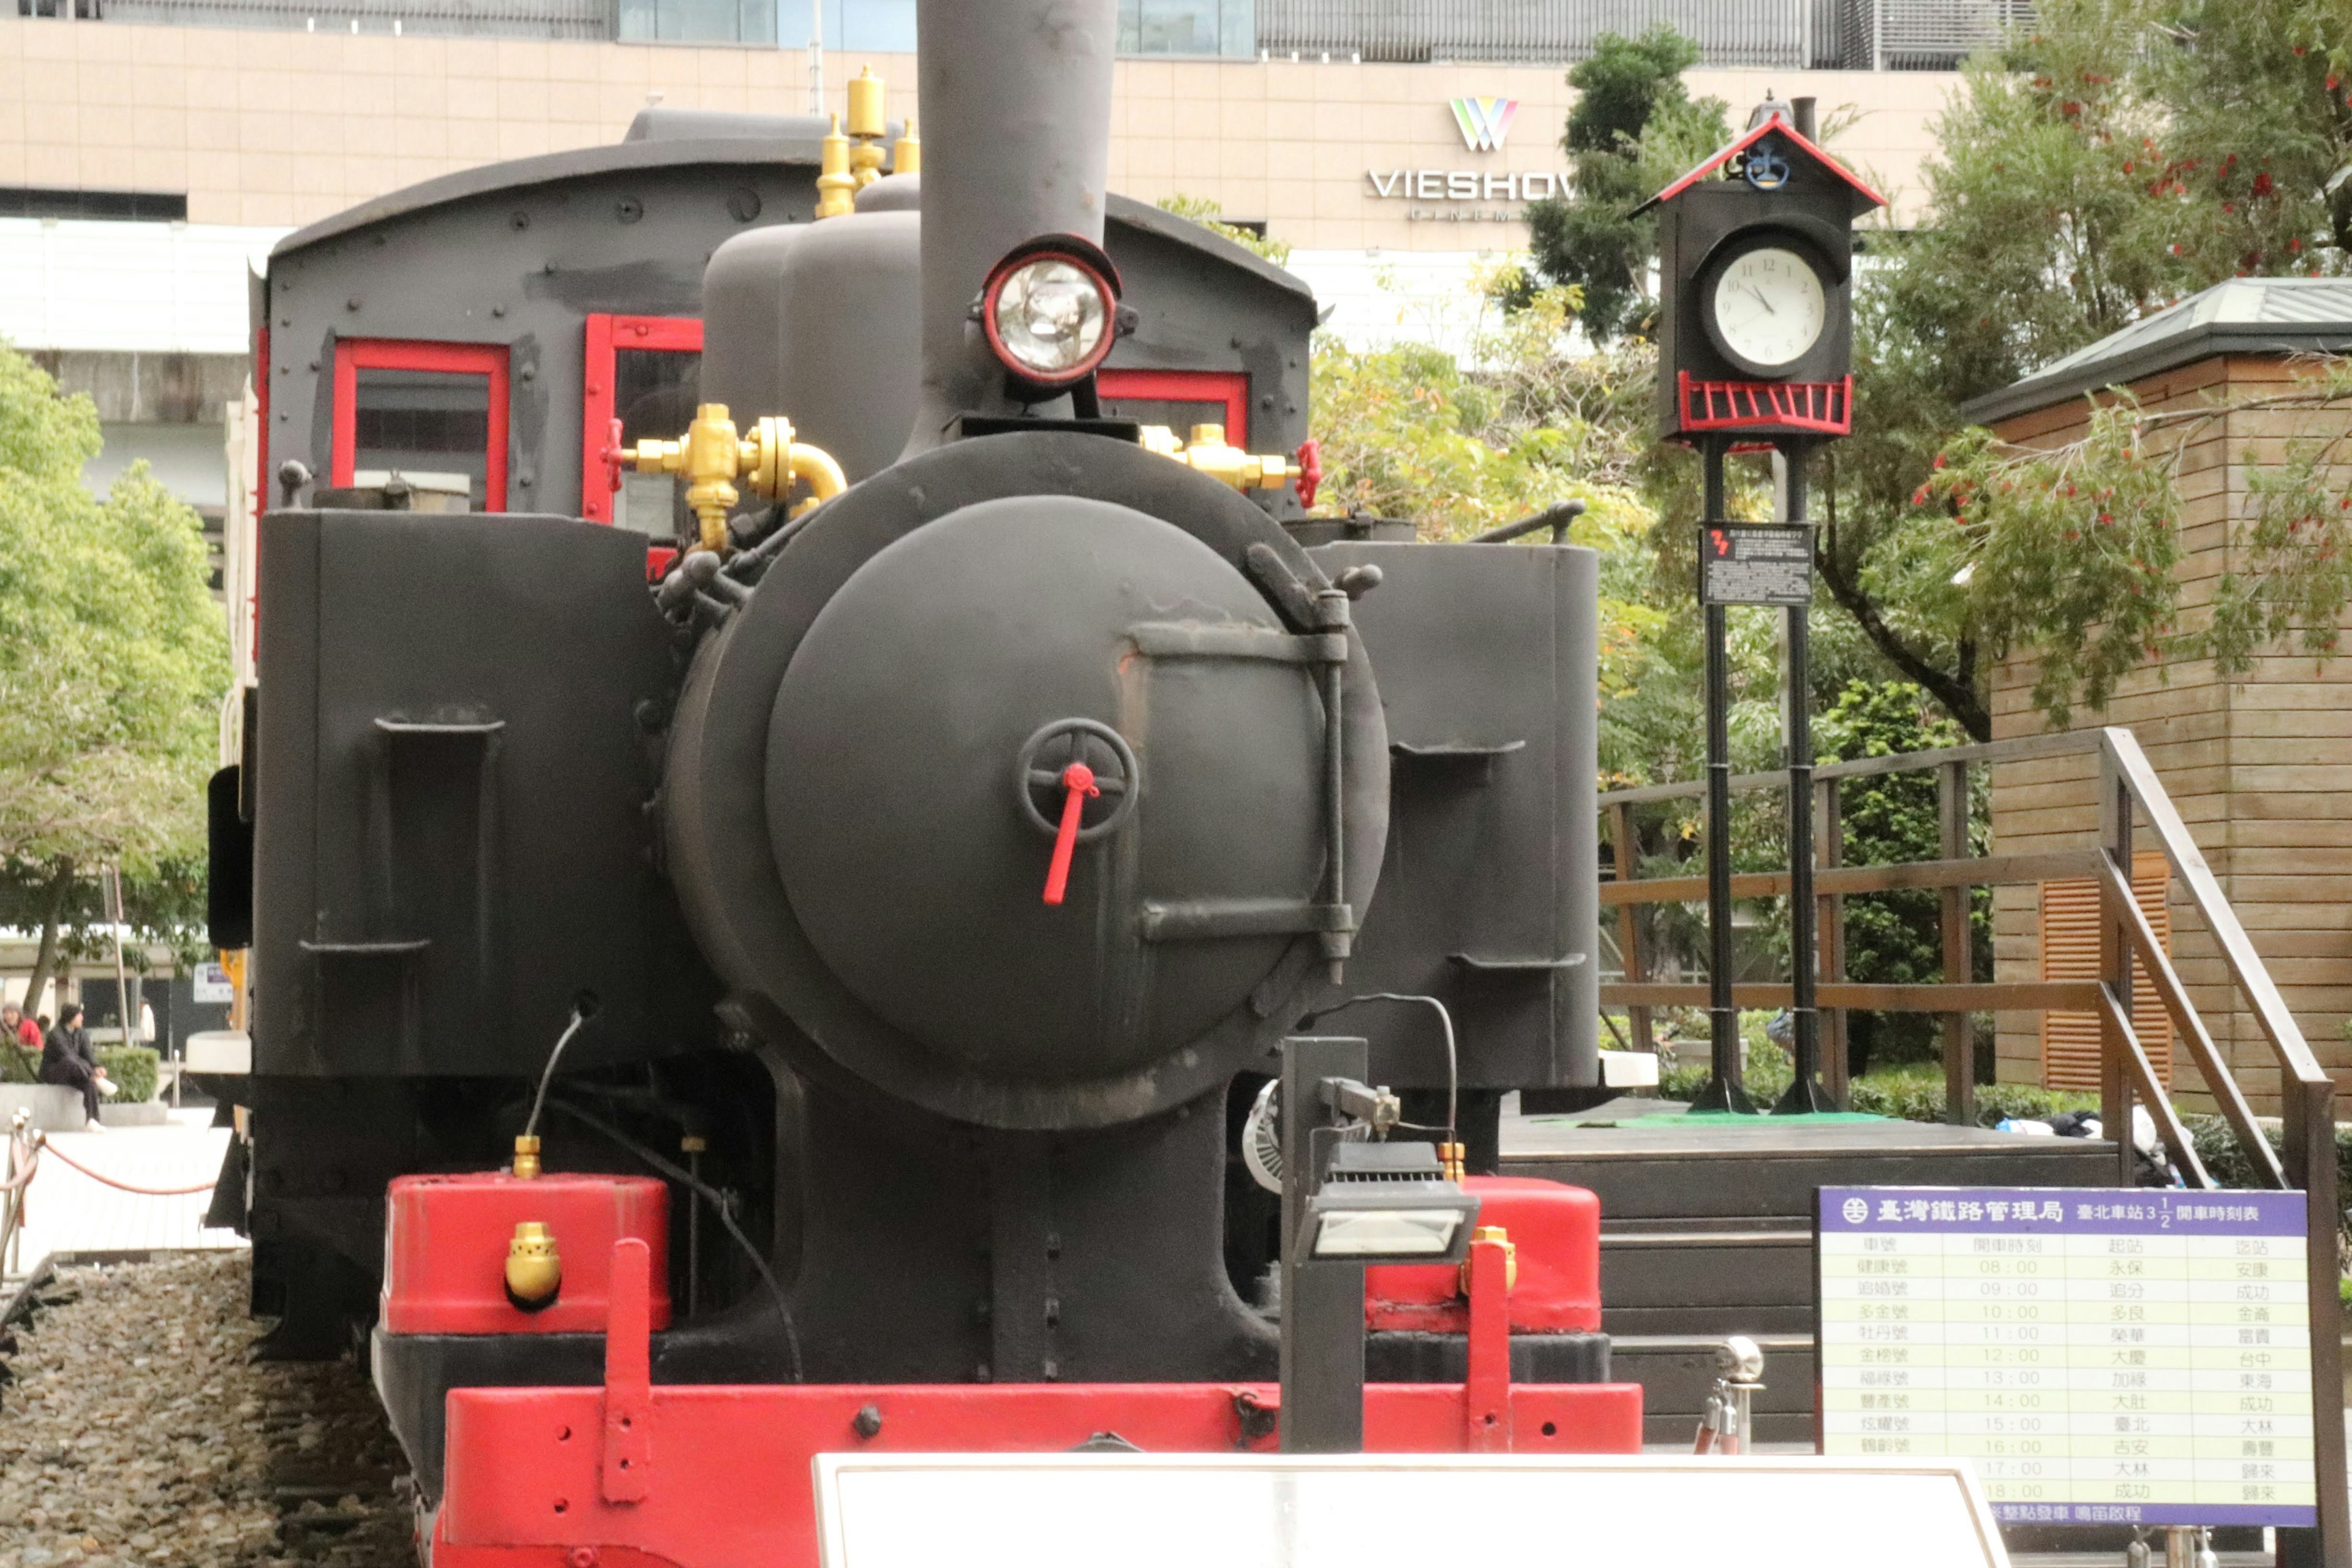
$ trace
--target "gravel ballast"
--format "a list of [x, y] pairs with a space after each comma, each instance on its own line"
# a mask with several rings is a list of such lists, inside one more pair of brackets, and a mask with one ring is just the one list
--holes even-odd
[[341, 1568], [404, 1568], [414, 1563], [411, 1515], [398, 1479], [405, 1468], [362, 1372], [351, 1362], [314, 1364], [254, 1363], [250, 1351], [268, 1325], [247, 1318], [248, 1256], [239, 1251], [170, 1255], [151, 1262], [66, 1268], [34, 1293], [31, 1315], [0, 1331], [0, 1568], [158, 1564], [205, 1568], [314, 1563]]

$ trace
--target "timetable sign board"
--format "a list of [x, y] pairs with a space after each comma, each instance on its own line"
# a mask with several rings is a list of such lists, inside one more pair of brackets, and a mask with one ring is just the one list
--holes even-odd
[[2147, 1189], [1824, 1187], [1819, 1190], [1817, 1259], [1822, 1451], [1842, 1457], [1966, 1457], [1974, 1462], [1997, 1519], [2009, 1522], [2313, 1526], [2316, 1522], [2304, 1194]]

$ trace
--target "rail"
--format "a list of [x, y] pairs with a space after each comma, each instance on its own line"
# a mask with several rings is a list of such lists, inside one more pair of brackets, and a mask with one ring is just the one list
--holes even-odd
[[1998, 46], [2005, 31], [2032, 20], [2030, 0], [1256, 0], [1255, 46], [1267, 54], [1361, 58], [1367, 61], [1562, 63], [1586, 58], [1604, 33], [1633, 37], [1663, 20], [1696, 42], [1704, 68], [1951, 70], [1972, 53]]
[[[2114, 1134], [2116, 1185], [2135, 1185], [2132, 1116], [2135, 1103], [2146, 1107], [2186, 1184], [2209, 1191], [2219, 1184], [2200, 1157], [2133, 1024], [2134, 964], [2146, 975], [2260, 1185], [2306, 1194], [2306, 1268], [2321, 1563], [2352, 1568], [2352, 1499], [2347, 1499], [2346, 1426], [2335, 1416], [2343, 1394], [2339, 1298], [2341, 1213], [2332, 1079], [2320, 1065], [2137, 739], [2127, 729], [2111, 728], [1820, 765], [1812, 771], [1820, 949], [1815, 958], [1824, 1014], [1822, 1088], [1836, 1106], [1847, 1104], [1844, 1008], [1943, 1014], [1948, 1121], [1976, 1120], [1970, 1012], [2008, 1009], [2085, 1011], [2098, 1018], [2101, 1121]], [[2273, 1149], [2131, 887], [2135, 834], [2142, 821], [2220, 953], [2240, 1003], [2256, 1023], [2278, 1075], [2284, 1156]], [[2092, 980], [1974, 984], [1967, 902], [1972, 888], [2086, 879], [2099, 890], [2098, 976]], [[2016, 855], [1969, 855], [1969, 770], [1973, 766], [2096, 753], [2100, 812], [2095, 846]], [[1638, 1048], [1654, 1049], [1653, 1008], [1705, 1005], [1706, 986], [1649, 981], [1635, 912], [1643, 905], [1705, 900], [1705, 877], [1634, 878], [1633, 807], [1704, 795], [1704, 781], [1607, 792], [1598, 798], [1611, 825], [1616, 880], [1601, 884], [1601, 904], [1616, 909], [1624, 980], [1601, 985], [1601, 1004], [1626, 1008]], [[1854, 984], [1843, 981], [1843, 898], [1906, 888], [1939, 890], [1943, 984]], [[1940, 859], [1895, 865], [1843, 866], [1840, 784], [1847, 779], [1930, 770], [1938, 777]], [[1734, 875], [1734, 898], [1787, 896], [1788, 872]], [[1790, 984], [1738, 984], [1734, 999], [1743, 1008], [1788, 1005]], [[1780, 770], [1735, 777], [1734, 789], [1789, 788], [1790, 773]]]

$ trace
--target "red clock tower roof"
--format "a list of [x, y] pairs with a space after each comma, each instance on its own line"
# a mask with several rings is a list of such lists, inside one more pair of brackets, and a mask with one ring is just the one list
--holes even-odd
[[1887, 205], [1885, 199], [1798, 131], [1777, 109], [1730, 143], [1713, 153], [1670, 185], [1633, 210], [1635, 215], [1672, 201], [1696, 183], [1720, 170], [1727, 161], [1747, 150], [1769, 132], [1777, 131], [1811, 161], [1849, 187], [1853, 202], [1853, 216]]

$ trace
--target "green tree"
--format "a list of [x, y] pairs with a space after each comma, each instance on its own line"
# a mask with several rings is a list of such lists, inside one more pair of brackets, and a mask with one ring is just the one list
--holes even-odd
[[1628, 216], [1637, 205], [1730, 139], [1722, 100], [1691, 98], [1681, 76], [1700, 58], [1698, 45], [1661, 22], [1635, 39], [1605, 33], [1596, 39], [1592, 55], [1571, 68], [1567, 80], [1579, 93], [1560, 142], [1570, 160], [1569, 195], [1528, 205], [1532, 271], [1542, 284], [1576, 287], [1582, 292], [1581, 323], [1599, 343], [1636, 331], [1654, 310], [1645, 281], [1656, 251], [1656, 218]]
[[225, 626], [209, 595], [200, 521], [136, 463], [101, 500], [84, 483], [83, 469], [102, 446], [96, 412], [87, 396], [61, 397], [49, 375], [0, 344], [0, 920], [41, 933], [33, 980], [36, 995], [69, 944], [89, 952], [98, 921], [96, 868], [110, 862], [122, 867], [131, 925], [185, 941], [200, 882], [189, 868], [203, 858], [204, 784], [215, 756], [215, 705], [227, 679]]
[[[2030, 648], [2041, 664], [2036, 705], [2062, 723], [2078, 702], [2097, 709], [2141, 662], [2212, 658], [2226, 675], [2274, 638], [2296, 637], [2313, 652], [2331, 652], [2352, 587], [2352, 552], [2336, 442], [2309, 441], [2262, 475], [2210, 614], [2181, 615], [2174, 427], [2219, 413], [2147, 415], [2126, 398], [2092, 420], [2084, 438], [2056, 451], [2021, 452], [1966, 426], [1960, 406], [2205, 286], [2237, 274], [2342, 271], [2352, 192], [2352, 119], [2341, 86], [2352, 9], [2336, 0], [2046, 0], [2032, 30], [1969, 68], [1961, 100], [1937, 127], [1941, 155], [1926, 165], [1927, 210], [1908, 237], [1883, 236], [1857, 294], [1856, 434], [1819, 458], [1822, 580], [1897, 672], [1931, 692], [1974, 739], [1990, 737], [1983, 679], [1993, 658]], [[2273, 404], [2315, 407], [2352, 399], [2352, 378], [2330, 372]]]
[[[1844, 903], [1845, 973], [1856, 983], [1898, 984], [1935, 983], [1944, 979], [1940, 927], [1940, 895], [1930, 889], [1852, 896]], [[1891, 755], [1959, 744], [1964, 738], [1919, 688], [1907, 682], [1855, 680], [1847, 685], [1816, 723], [1818, 760], [1824, 763]], [[1942, 858], [1938, 784], [1934, 773], [1913, 772], [1853, 778], [1840, 786], [1843, 859], [1850, 864], [1883, 864]], [[1875, 1064], [1931, 1059], [1937, 1054], [1937, 1019], [1926, 1014], [1854, 1014], [1851, 1024], [1855, 1055]], [[1990, 979], [1990, 892], [1980, 889], [1972, 893], [1973, 952]], [[1971, 803], [1971, 853], [1984, 848], [1985, 815], [1981, 802]]]

